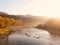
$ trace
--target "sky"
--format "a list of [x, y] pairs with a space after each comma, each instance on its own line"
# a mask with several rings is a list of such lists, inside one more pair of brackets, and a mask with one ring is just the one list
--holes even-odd
[[16, 15], [20, 14], [24, 15], [28, 14], [42, 16], [55, 17], [60, 17], [60, 0], [0, 0], [0, 11], [5, 12], [11, 14], [15, 14]]

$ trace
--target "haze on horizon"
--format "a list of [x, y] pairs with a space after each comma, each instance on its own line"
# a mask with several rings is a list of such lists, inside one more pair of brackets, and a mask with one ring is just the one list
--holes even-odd
[[60, 0], [7, 0], [3, 1], [5, 0], [0, 0], [0, 11], [9, 13], [10, 14], [21, 14], [25, 15], [28, 14], [41, 16], [56, 17], [60, 17]]

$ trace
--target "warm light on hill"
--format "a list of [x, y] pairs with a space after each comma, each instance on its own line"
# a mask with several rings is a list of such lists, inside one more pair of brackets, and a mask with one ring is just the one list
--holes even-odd
[[0, 16], [0, 35], [5, 33], [6, 32], [11, 31], [8, 29], [12, 26], [18, 26], [22, 24], [23, 23], [19, 20], [15, 20], [14, 18], [9, 18]]

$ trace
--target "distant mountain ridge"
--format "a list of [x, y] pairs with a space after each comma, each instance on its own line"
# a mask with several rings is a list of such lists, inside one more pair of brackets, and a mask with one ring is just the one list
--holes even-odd
[[37, 21], [35, 22], [40, 21], [44, 22], [48, 19], [46, 17], [42, 16], [36, 16], [24, 15], [11, 15], [7, 13], [3, 12], [0, 12], [0, 16], [5, 17], [17, 19], [20, 19], [24, 22], [30, 22]]

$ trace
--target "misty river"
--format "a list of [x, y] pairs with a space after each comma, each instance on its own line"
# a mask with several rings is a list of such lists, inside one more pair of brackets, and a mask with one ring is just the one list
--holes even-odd
[[24, 29], [20, 31], [18, 31], [13, 34], [9, 36], [9, 44], [12, 45], [59, 45], [60, 41], [58, 37], [57, 39], [51, 37], [49, 33], [48, 32], [41, 29], [31, 28], [27, 28], [29, 29]]

